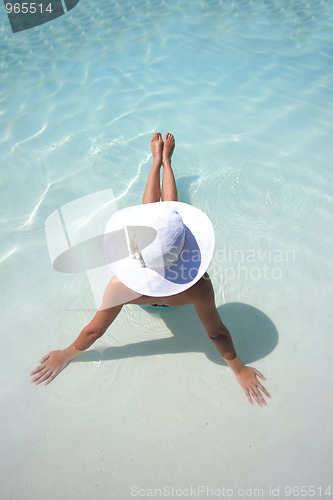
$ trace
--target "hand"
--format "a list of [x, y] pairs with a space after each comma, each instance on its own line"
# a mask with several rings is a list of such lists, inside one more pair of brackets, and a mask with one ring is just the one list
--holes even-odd
[[31, 372], [30, 376], [37, 375], [30, 381], [38, 386], [41, 382], [45, 382], [44, 385], [49, 384], [56, 376], [61, 371], [68, 365], [70, 360], [62, 350], [56, 350], [58, 351], [53, 351], [48, 354], [41, 359], [40, 364], [35, 370]]
[[271, 398], [270, 394], [267, 391], [262, 385], [256, 377], [259, 377], [265, 380], [267, 379], [256, 369], [251, 367], [243, 366], [240, 371], [236, 374], [236, 378], [242, 387], [251, 405], [253, 405], [253, 398], [259, 406], [268, 406], [261, 392], [265, 394], [269, 398]]

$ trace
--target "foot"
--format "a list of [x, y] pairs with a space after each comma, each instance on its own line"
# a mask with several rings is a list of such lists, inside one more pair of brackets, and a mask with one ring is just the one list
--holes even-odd
[[171, 159], [175, 146], [175, 141], [174, 136], [170, 133], [166, 133], [164, 138], [163, 157], [163, 164], [168, 163], [170, 163]]
[[163, 142], [161, 134], [156, 132], [157, 133], [154, 133], [151, 139], [151, 149], [154, 163], [159, 163], [161, 166], [162, 160]]

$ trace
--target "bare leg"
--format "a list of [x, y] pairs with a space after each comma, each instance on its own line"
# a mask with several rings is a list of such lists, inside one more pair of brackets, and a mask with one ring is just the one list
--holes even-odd
[[171, 165], [171, 159], [175, 146], [175, 139], [171, 133], [166, 133], [164, 140], [163, 155], [162, 160], [163, 166], [162, 189], [162, 201], [178, 201], [178, 195], [174, 176]]
[[151, 139], [151, 148], [153, 156], [153, 164], [147, 180], [147, 181], [143, 198], [143, 204], [155, 202], [160, 202], [160, 171], [162, 163], [162, 158], [163, 142], [162, 137], [160, 133], [154, 133]]

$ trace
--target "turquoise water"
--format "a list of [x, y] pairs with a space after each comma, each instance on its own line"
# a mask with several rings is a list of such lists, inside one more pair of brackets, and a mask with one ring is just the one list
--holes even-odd
[[[246, 439], [247, 432], [234, 428], [234, 412], [245, 412], [243, 399], [224, 374], [223, 399], [229, 401], [227, 416], [217, 404], [219, 395], [206, 388], [221, 368], [197, 353], [184, 353], [181, 347], [145, 356], [103, 362], [103, 348], [172, 337], [172, 331], [158, 322], [158, 317], [138, 309], [126, 309], [114, 325], [113, 333], [100, 340], [99, 350], [92, 351], [90, 363], [73, 363], [44, 392], [28, 384], [28, 374], [45, 352], [67, 346], [90, 319], [96, 307], [86, 275], [63, 275], [52, 270], [45, 235], [45, 219], [65, 203], [112, 187], [119, 207], [140, 203], [151, 161], [150, 138], [154, 131], [171, 131], [177, 140], [173, 163], [181, 200], [195, 205], [209, 214], [216, 231], [216, 251], [210, 269], [219, 306], [231, 302], [248, 304], [263, 312], [275, 324], [280, 343], [253, 357], [269, 374], [278, 402], [271, 415], [283, 454], [283, 439], [297, 434], [299, 444], [314, 426], [312, 420], [291, 428], [285, 412], [307, 413], [305, 395], [294, 402], [294, 387], [303, 387], [308, 358], [320, 369], [306, 384], [318, 408], [325, 401], [315, 428], [325, 428], [331, 405], [328, 390], [329, 359], [325, 357], [332, 345], [329, 315], [332, 292], [332, 247], [333, 17], [332, 1], [151, 1], [122, 2], [81, 0], [71, 12], [50, 23], [13, 35], [3, 7], [0, 20], [0, 117], [1, 191], [0, 204], [2, 308], [2, 353], [4, 422], [8, 429], [3, 442], [13, 451], [3, 467], [7, 498], [41, 498], [47, 496], [47, 483], [62, 457], [61, 432], [57, 423], [63, 418], [67, 442], [76, 446], [85, 467], [74, 466], [72, 477], [64, 475], [52, 498], [72, 498], [77, 492], [74, 479], [84, 485], [80, 498], [89, 498], [100, 487], [97, 499], [111, 492], [118, 498], [129, 498], [128, 485], [143, 477], [158, 485], [166, 468], [177, 484], [197, 477], [212, 484], [221, 473], [208, 451], [225, 461], [216, 443], [216, 430], [231, 428], [233, 433], [223, 435], [224, 439]], [[198, 416], [192, 417], [191, 408], [203, 415], [197, 404], [198, 393], [204, 399], [208, 414], [215, 415], [205, 438], [198, 438], [198, 450], [204, 448], [209, 469], [192, 449], [193, 469], [179, 476], [180, 454], [171, 463], [168, 458], [181, 446], [183, 457], [189, 452], [177, 417], [180, 405], [187, 427], [197, 436], [203, 436]], [[302, 485], [311, 469], [319, 483], [327, 478], [329, 436], [317, 433], [317, 446], [305, 466], [281, 466], [287, 479], [292, 472]], [[268, 464], [269, 453], [254, 430], [252, 438], [257, 450], [256, 461], [251, 458], [248, 445], [230, 458], [230, 481], [238, 484], [234, 464], [240, 464], [260, 483], [257, 469], [251, 470], [251, 463]], [[153, 466], [149, 460], [159, 442], [159, 427], [145, 427], [151, 411], [164, 426], [170, 447]], [[160, 395], [145, 377], [152, 373], [166, 384], [168, 406], [161, 401], [156, 407], [146, 394]], [[195, 380], [195, 391], [178, 382], [187, 372], [195, 373], [199, 365], [203, 380]], [[136, 403], [138, 431], [147, 437], [142, 442], [132, 430], [128, 414]], [[86, 446], [94, 451], [90, 459], [84, 446], [76, 441], [86, 427], [92, 432]], [[22, 484], [11, 482], [11, 470], [26, 467]], [[133, 402], [127, 374], [142, 383]], [[151, 474], [139, 467], [141, 446], [147, 446], [145, 462]], [[106, 463], [111, 474], [104, 482], [96, 478]], [[266, 417], [245, 417], [253, 430]], [[97, 465], [93, 481], [85, 479], [92, 461]], [[115, 449], [119, 464], [109, 450], [103, 466], [101, 450]], [[120, 435], [135, 444], [126, 453]], [[173, 434], [169, 421], [178, 421], [179, 434]], [[49, 469], [35, 458], [42, 450], [43, 460], [53, 466]], [[73, 466], [69, 447], [64, 463]], [[274, 484], [274, 471], [266, 470], [267, 475]], [[106, 436], [111, 421], [112, 443]], [[52, 441], [53, 456], [46, 454]], [[182, 373], [176, 361], [182, 356]], [[92, 424], [99, 417], [99, 430]]]

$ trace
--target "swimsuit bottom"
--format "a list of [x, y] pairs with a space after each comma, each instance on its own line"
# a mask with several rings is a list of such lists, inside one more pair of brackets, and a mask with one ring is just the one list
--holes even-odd
[[140, 307], [147, 308], [173, 308], [173, 306], [162, 305], [154, 304], [152, 305], [140, 305]]

